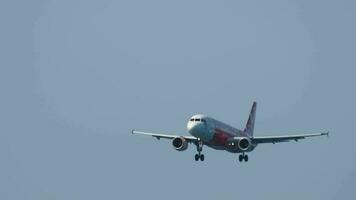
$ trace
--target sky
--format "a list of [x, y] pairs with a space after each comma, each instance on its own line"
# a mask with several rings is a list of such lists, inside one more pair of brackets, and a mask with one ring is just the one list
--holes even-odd
[[[207, 0], [181, 1], [161, 0], [141, 1], [48, 0], [18, 1], [2, 0], [0, 6], [0, 200], [54, 199], [176, 199], [299, 199], [353, 199], [356, 195], [356, 152], [355, 147], [356, 78], [356, 3], [352, 1], [305, 1], [233, 1], [229, 0], [215, 1]], [[330, 131], [330, 136], [280, 144], [260, 145], [250, 154], [248, 163], [238, 163], [238, 155], [204, 148], [205, 162], [194, 162], [195, 146], [183, 152], [174, 151], [171, 142], [130, 134], [131, 129], [163, 133], [187, 135], [186, 124], [189, 118], [196, 113], [203, 113], [242, 129], [253, 101], [258, 101], [255, 135], [263, 136]]]

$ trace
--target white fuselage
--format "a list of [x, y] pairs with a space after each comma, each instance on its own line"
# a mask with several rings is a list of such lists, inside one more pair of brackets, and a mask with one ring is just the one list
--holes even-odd
[[[187, 124], [187, 128], [190, 134], [195, 137], [199, 138], [207, 145], [215, 149], [226, 150], [232, 152], [241, 152], [236, 146], [236, 138], [250, 138], [245, 132], [224, 123], [212, 118], [202, 114], [198, 114], [191, 117]], [[251, 151], [256, 146], [254, 145], [247, 151]]]

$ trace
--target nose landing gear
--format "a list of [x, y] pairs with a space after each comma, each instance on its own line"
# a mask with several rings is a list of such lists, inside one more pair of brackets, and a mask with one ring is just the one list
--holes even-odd
[[248, 155], [244, 155], [246, 154], [244, 153], [241, 155], [240, 153], [239, 158], [239, 162], [246, 161], [244, 162], [248, 162]]
[[198, 161], [200, 158], [200, 161], [204, 161], [204, 154], [201, 154], [202, 150], [203, 144], [201, 140], [199, 140], [196, 144], [198, 153], [196, 154], [195, 155], [195, 161]]

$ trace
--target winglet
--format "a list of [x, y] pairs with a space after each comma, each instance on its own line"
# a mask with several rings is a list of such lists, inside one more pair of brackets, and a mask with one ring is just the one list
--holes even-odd
[[327, 135], [325, 136], [329, 137], [329, 131], [325, 132], [323, 132], [319, 135]]
[[328, 138], [329, 136], [329, 131], [328, 131], [325, 133], [323, 134], [326, 135]]

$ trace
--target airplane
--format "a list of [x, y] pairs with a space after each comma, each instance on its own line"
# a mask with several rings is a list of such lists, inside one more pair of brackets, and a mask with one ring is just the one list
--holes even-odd
[[252, 151], [256, 148], [258, 144], [271, 143], [275, 144], [281, 142], [296, 141], [310, 137], [329, 135], [329, 132], [323, 132], [307, 134], [276, 136], [254, 136], [254, 127], [256, 115], [257, 102], [253, 102], [249, 117], [244, 130], [240, 130], [231, 126], [206, 115], [200, 114], [195, 115], [190, 118], [187, 124], [187, 128], [191, 136], [170, 135], [166, 134], [152, 133], [132, 130], [132, 134], [138, 134], [152, 136], [158, 139], [164, 138], [165, 139], [171, 139], [173, 147], [178, 151], [185, 151], [188, 147], [188, 143], [193, 143], [197, 148], [197, 152], [195, 155], [195, 161], [204, 161], [204, 154], [202, 154], [203, 145], [205, 145], [216, 150], [224, 150], [228, 152], [239, 154], [239, 162], [248, 161], [248, 157], [247, 153]]

